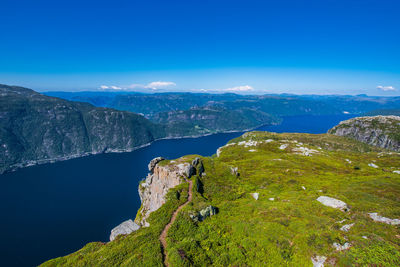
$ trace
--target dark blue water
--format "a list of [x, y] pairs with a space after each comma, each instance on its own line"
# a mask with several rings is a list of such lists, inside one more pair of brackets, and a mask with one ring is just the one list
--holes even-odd
[[[171, 159], [190, 154], [199, 154], [205, 156], [214, 154], [216, 149], [243, 133], [228, 133], [196, 138], [191, 138], [175, 140], [160, 140], [147, 147], [128, 153], [102, 154], [50, 164], [40, 165], [21, 169], [15, 172], [0, 175], [0, 225], [1, 229], [0, 258], [0, 264], [4, 266], [33, 266], [52, 258], [65, 255], [78, 250], [88, 242], [97, 241], [108, 241], [110, 230], [121, 222], [130, 218], [134, 218], [140, 205], [140, 201], [137, 191], [139, 181], [147, 175], [147, 163], [156, 156], [162, 156]], [[324, 133], [340, 121], [351, 117], [351, 115], [340, 115], [338, 116], [302, 116], [286, 117], [281, 125], [264, 127], [258, 129], [277, 132], [295, 132]]]

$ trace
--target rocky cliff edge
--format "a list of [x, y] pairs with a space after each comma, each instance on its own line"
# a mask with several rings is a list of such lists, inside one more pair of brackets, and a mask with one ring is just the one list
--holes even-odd
[[181, 159], [174, 161], [163, 162], [163, 158], [159, 157], [152, 160], [148, 165], [149, 173], [144, 181], [139, 186], [139, 193], [142, 204], [141, 208], [135, 221], [140, 225], [146, 227], [150, 225], [146, 220], [152, 212], [160, 208], [166, 201], [166, 197], [168, 190], [182, 183], [186, 178], [190, 178], [196, 171], [193, 165]]
[[370, 117], [359, 117], [340, 122], [340, 124], [329, 130], [328, 133], [340, 136], [343, 136], [355, 139], [362, 142], [379, 147], [395, 151], [400, 151], [400, 116], [372, 116]]

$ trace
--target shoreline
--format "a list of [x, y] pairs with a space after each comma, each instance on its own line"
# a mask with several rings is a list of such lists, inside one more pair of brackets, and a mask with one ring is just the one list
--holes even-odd
[[9, 166], [4, 171], [0, 172], [0, 176], [4, 174], [16, 171], [23, 168], [39, 165], [45, 164], [49, 164], [58, 162], [85, 157], [111, 153], [127, 153], [132, 152], [151, 145], [155, 142], [163, 140], [172, 140], [196, 138], [204, 137], [213, 135], [218, 134], [226, 134], [231, 133], [246, 132], [254, 130], [261, 127], [275, 125], [279, 125], [279, 123], [275, 123], [269, 124], [263, 124], [250, 128], [242, 130], [223, 131], [203, 134], [197, 135], [181, 136], [177, 137], [172, 136], [160, 138], [154, 140], [148, 143], [128, 149], [112, 149], [100, 152], [85, 152], [81, 154], [76, 154], [48, 159], [31, 160]]

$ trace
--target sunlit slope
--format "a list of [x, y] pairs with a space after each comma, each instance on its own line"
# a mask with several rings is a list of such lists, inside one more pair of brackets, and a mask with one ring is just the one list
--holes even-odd
[[[193, 200], [179, 214], [177, 219], [168, 232], [167, 249], [171, 266], [312, 266], [312, 260], [324, 259], [326, 266], [335, 265], [344, 266], [374, 264], [381, 266], [398, 266], [400, 262], [400, 230], [396, 220], [391, 224], [374, 221], [369, 213], [374, 213], [387, 219], [400, 219], [400, 154], [387, 151], [345, 138], [331, 135], [289, 134], [277, 134], [262, 132], [251, 132], [231, 141], [228, 145], [219, 150], [219, 155], [203, 159], [206, 175], [191, 177], [195, 180]], [[158, 238], [163, 228], [168, 222], [173, 211], [187, 199], [187, 183], [183, 183], [169, 192], [169, 201], [149, 217], [150, 227], [141, 229], [127, 236], [121, 236], [111, 243], [92, 243], [73, 254], [46, 262], [44, 266], [66, 265], [81, 266], [93, 265], [98, 266], [122, 265], [129, 266], [162, 266], [162, 255]], [[218, 213], [200, 222], [195, 222], [188, 216], [210, 205], [217, 207]], [[316, 199], [321, 196], [331, 197], [346, 203], [346, 211], [323, 205]], [[187, 156], [180, 160], [191, 162], [194, 156]], [[257, 201], [252, 193], [258, 193]], [[161, 164], [173, 164], [167, 161]]]

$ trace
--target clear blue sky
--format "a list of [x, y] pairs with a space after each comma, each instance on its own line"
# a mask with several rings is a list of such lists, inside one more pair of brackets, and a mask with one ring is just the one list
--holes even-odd
[[102, 86], [108, 90], [178, 91], [183, 90], [223, 91], [255, 93], [265, 92], [316, 93], [320, 94], [335, 93], [341, 94], [400, 95], [400, 1], [337, 0], [289, 1], [285, 0], [245, 1], [190, 1], [133, 1], [18, 1], [1, 0], [0, 31], [0, 83], [22, 85], [38, 90], [96, 90]]

